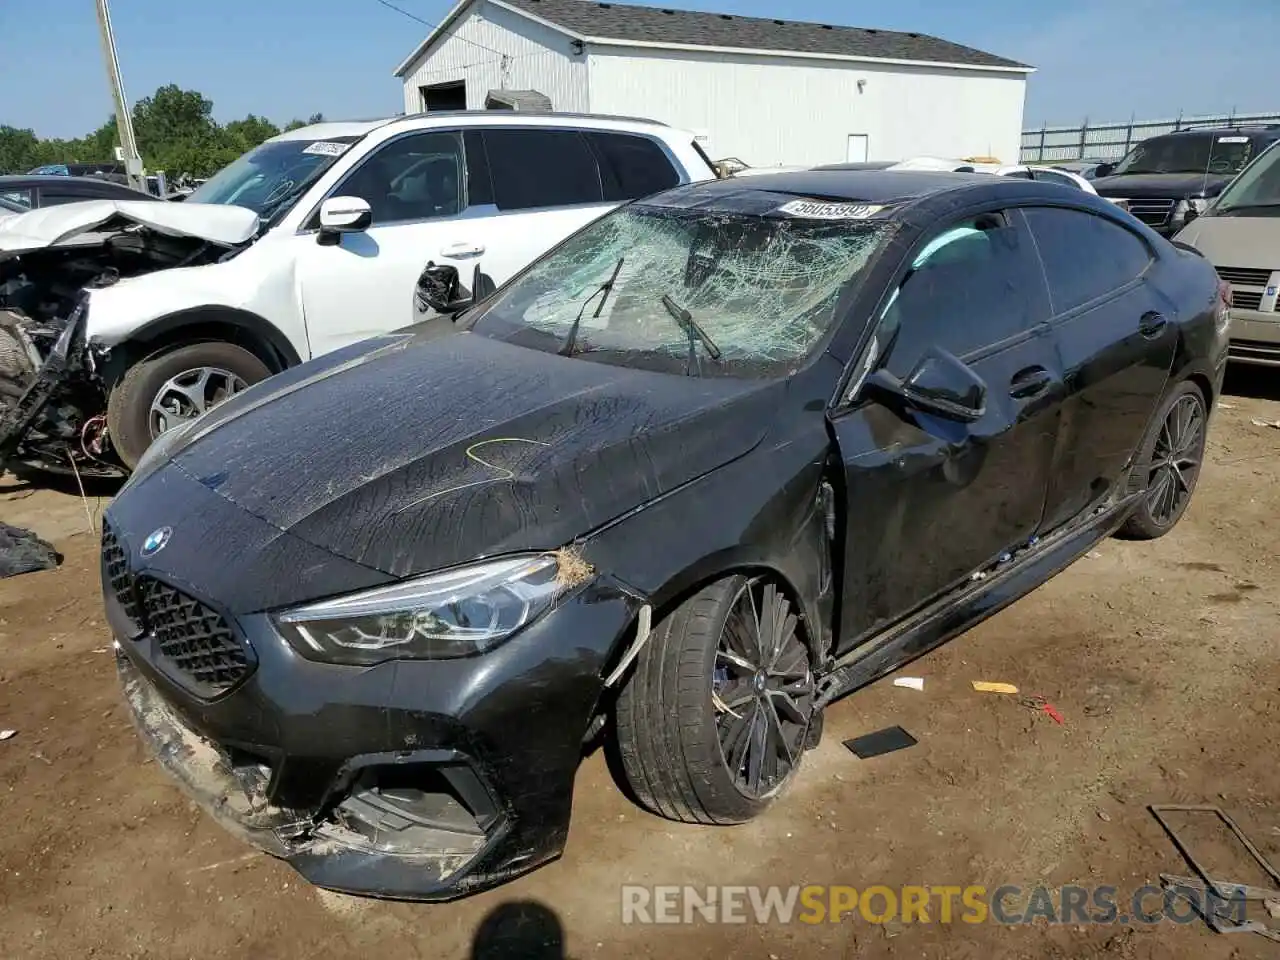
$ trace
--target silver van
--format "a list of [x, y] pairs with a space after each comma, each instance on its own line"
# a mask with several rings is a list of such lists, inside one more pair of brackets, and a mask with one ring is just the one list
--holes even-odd
[[1190, 222], [1173, 239], [1196, 248], [1215, 265], [1218, 273], [1232, 288], [1230, 355], [1232, 360], [1280, 368], [1280, 186], [1280, 142], [1275, 143], [1252, 161], [1202, 214]]

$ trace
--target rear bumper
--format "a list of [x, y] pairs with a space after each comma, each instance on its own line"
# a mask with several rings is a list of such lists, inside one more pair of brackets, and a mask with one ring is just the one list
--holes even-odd
[[1280, 313], [1245, 310], [1233, 308], [1231, 312], [1230, 343], [1230, 358], [1234, 361], [1269, 366], [1280, 367]]
[[117, 638], [117, 665], [126, 703], [142, 738], [183, 789], [230, 832], [263, 851], [287, 861], [307, 880], [326, 889], [393, 899], [447, 900], [496, 885], [560, 856], [567, 835], [573, 784], [590, 721], [603, 691], [602, 675], [626, 637], [641, 600], [606, 580], [595, 581], [489, 655], [452, 661], [393, 661], [368, 669], [319, 664], [300, 657], [271, 628], [267, 616], [237, 617], [238, 628], [257, 656], [252, 670], [237, 686], [210, 701], [197, 698], [152, 660], [155, 647], [143, 636], [131, 640], [118, 605], [108, 600], [107, 614]]

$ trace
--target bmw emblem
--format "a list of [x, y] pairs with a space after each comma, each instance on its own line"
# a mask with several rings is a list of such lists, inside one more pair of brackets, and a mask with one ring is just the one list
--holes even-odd
[[173, 532], [171, 527], [165, 526], [155, 530], [147, 536], [142, 545], [140, 552], [143, 557], [150, 557], [161, 551], [168, 544]]

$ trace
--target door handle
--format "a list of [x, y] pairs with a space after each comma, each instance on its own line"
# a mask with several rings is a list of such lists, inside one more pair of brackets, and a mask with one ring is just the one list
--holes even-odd
[[1167, 326], [1169, 321], [1161, 314], [1154, 311], [1144, 313], [1140, 321], [1139, 331], [1144, 338], [1155, 339]]
[[458, 242], [441, 248], [440, 254], [441, 256], [453, 258], [461, 258], [473, 256], [479, 256], [485, 252], [484, 246], [479, 244], [467, 242]]
[[1045, 391], [1053, 381], [1053, 376], [1047, 369], [1041, 366], [1032, 366], [1024, 369], [1015, 374], [1011, 380], [1009, 394], [1013, 399], [1024, 399], [1033, 397]]

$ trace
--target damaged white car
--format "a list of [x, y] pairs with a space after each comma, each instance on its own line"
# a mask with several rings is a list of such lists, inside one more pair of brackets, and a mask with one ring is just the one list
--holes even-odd
[[462, 299], [503, 282], [555, 244], [622, 202], [715, 175], [691, 134], [646, 121], [558, 114], [527, 115], [483, 111], [420, 115], [385, 121], [319, 124], [282, 134], [247, 153], [197, 189], [184, 203], [97, 201], [65, 205], [0, 219], [0, 463], [97, 476], [127, 474], [158, 435], [197, 416], [258, 381], [319, 355], [415, 322], [438, 296]]

